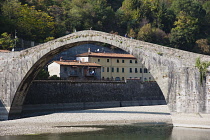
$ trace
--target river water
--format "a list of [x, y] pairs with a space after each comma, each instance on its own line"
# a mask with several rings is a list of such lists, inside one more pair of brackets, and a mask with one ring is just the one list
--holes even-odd
[[135, 124], [137, 125], [130, 125], [108, 126], [79, 126], [82, 127], [92, 127], [103, 128], [102, 130], [89, 132], [68, 133], [54, 134], [31, 135], [13, 136], [6, 136], [0, 137], [0, 140], [209, 140], [210, 138], [210, 129], [203, 129], [189, 128], [173, 127], [169, 125], [153, 125], [145, 126], [139, 125]]

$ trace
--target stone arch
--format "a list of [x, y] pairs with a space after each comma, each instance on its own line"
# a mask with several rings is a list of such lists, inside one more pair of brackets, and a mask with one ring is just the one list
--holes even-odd
[[[74, 46], [93, 42], [97, 42], [106, 43], [115, 46], [124, 50], [135, 56], [138, 60], [140, 62], [145, 65], [147, 69], [149, 69], [151, 73], [157, 82], [162, 91], [170, 110], [173, 112], [198, 112], [200, 108], [200, 103], [195, 104], [198, 100], [190, 102], [185, 98], [181, 98], [186, 96], [190, 99], [192, 95], [198, 96], [204, 93], [204, 88], [199, 85], [199, 74], [198, 70], [194, 67], [195, 59], [199, 57], [203, 60], [210, 60], [208, 56], [196, 54], [175, 49], [162, 46], [133, 39], [131, 39], [116, 35], [97, 31], [88, 30], [74, 33], [40, 45], [18, 52], [13, 52], [0, 58], [2, 60], [0, 64], [5, 64], [0, 75], [6, 83], [2, 83], [4, 88], [9, 90], [5, 91], [1, 91], [1, 93], [5, 98], [1, 99], [6, 107], [8, 107], [9, 113], [9, 118], [16, 118], [18, 114], [20, 114], [22, 104], [27, 93], [28, 88], [40, 69], [46, 64], [48, 60], [58, 53], [63, 51]], [[193, 108], [188, 108], [193, 104]], [[7, 65], [11, 65], [10, 67]], [[191, 82], [187, 82], [190, 80]]]

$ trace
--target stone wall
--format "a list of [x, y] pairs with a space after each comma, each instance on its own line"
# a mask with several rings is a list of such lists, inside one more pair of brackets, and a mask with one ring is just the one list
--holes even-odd
[[41, 104], [62, 103], [66, 103], [89, 102], [95, 102], [118, 101], [126, 101], [149, 100], [164, 100], [163, 94], [158, 86], [155, 82], [148, 82], [142, 83], [138, 80], [131, 80], [133, 81], [121, 82], [116, 81], [110, 82], [111, 81], [103, 82], [82, 82], [60, 81], [35, 81], [30, 88], [27, 95], [25, 100], [24, 105], [33, 104]]
[[82, 82], [60, 81], [35, 81], [31, 86], [25, 100], [23, 107], [23, 113], [31, 111], [39, 110], [44, 107], [44, 111], [53, 111], [56, 107], [58, 111], [64, 110], [72, 110], [81, 109], [98, 108], [109, 107], [132, 106], [146, 105], [161, 104], [166, 104], [164, 97], [159, 87], [156, 82], [148, 82], [142, 83], [138, 80], [130, 80], [126, 82], [113, 81], [98, 81]]

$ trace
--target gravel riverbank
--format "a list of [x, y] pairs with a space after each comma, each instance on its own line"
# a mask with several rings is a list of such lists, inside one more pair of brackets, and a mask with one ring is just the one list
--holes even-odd
[[47, 115], [33, 117], [14, 120], [4, 121], [0, 121], [0, 136], [11, 135], [39, 134], [48, 133], [56, 133], [71, 132], [92, 131], [96, 131], [102, 128], [94, 128], [94, 125], [115, 125], [138, 124], [160, 124], [158, 123], [165, 124], [172, 124], [171, 116], [167, 106], [165, 105], [160, 105], [156, 106], [147, 106], [125, 107], [118, 108], [96, 109], [76, 111], [60, 112]]

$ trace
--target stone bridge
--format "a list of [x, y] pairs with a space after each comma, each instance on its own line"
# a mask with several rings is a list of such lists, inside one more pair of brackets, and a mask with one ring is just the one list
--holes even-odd
[[28, 91], [29, 87], [39, 71], [52, 58], [57, 54], [70, 48], [79, 45], [96, 42], [105, 43], [115, 46], [124, 50], [135, 56], [139, 62], [145, 65], [154, 77], [162, 91], [171, 112], [178, 112], [191, 113], [206, 112], [206, 87], [204, 82], [203, 86], [200, 82], [200, 74], [198, 70], [195, 66], [196, 58], [199, 58], [203, 61], [210, 61], [210, 56], [202, 55], [171, 48], [158, 45], [116, 35], [97, 31], [87, 30], [70, 34], [65, 36], [43, 44], [18, 52], [0, 53], [0, 119], [11, 119], [18, 118], [21, 112], [23, 103]]

